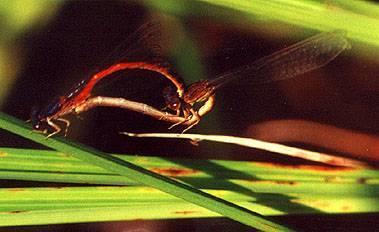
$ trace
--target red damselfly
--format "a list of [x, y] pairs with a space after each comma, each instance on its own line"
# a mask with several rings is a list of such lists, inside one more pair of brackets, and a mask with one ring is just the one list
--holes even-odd
[[[201, 80], [190, 85], [186, 89], [182, 97], [180, 96], [171, 88], [166, 89], [164, 95], [167, 107], [182, 114], [186, 121], [191, 119], [193, 123], [187, 127], [184, 131], [188, 130], [199, 122], [202, 116], [212, 110], [215, 102], [215, 91], [220, 88], [231, 82], [239, 81], [244, 83], [259, 84], [288, 79], [292, 78], [321, 67], [327, 64], [339, 55], [341, 52], [350, 47], [349, 43], [345, 37], [345, 32], [336, 30], [338, 31], [327, 32], [321, 33], [276, 52], [272, 54], [261, 58], [250, 64], [246, 65], [225, 73], [214, 79], [208, 80]], [[194, 103], [205, 102], [198, 110], [194, 110]]]
[[[152, 58], [139, 58], [142, 60], [136, 61], [131, 61], [127, 59], [133, 55], [133, 53], [139, 53], [143, 46], [147, 47], [149, 53], [156, 53], [158, 46], [152, 43], [153, 37], [159, 34], [159, 24], [151, 23], [147, 23], [142, 26], [125, 42], [128, 47], [127, 55], [124, 56], [125, 61], [120, 61], [110, 65], [100, 71], [81, 81], [66, 94], [56, 98], [48, 105], [41, 109], [33, 108], [31, 115], [31, 120], [33, 129], [47, 133], [49, 133], [48, 137], [60, 132], [61, 128], [54, 121], [60, 121], [66, 123], [66, 134], [70, 123], [67, 119], [61, 117], [71, 113], [75, 113], [75, 110], [86, 102], [89, 98], [93, 89], [98, 82], [104, 78], [108, 77], [117, 72], [125, 70], [137, 69], [146, 70], [158, 73], [172, 82], [176, 89], [176, 93], [178, 96], [182, 96], [184, 91], [182, 82], [173, 75], [168, 67], [161, 60], [157, 59], [151, 62], [147, 62], [143, 60], [149, 60]], [[49, 128], [54, 131], [49, 132]]]

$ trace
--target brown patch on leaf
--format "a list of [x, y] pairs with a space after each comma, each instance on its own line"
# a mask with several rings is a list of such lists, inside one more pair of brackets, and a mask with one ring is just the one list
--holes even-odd
[[10, 211], [11, 214], [17, 214], [27, 212], [25, 211], [20, 210], [16, 210], [14, 211]]
[[255, 163], [254, 161], [254, 165], [261, 166], [269, 168], [277, 168], [302, 170], [321, 171], [329, 172], [342, 171], [352, 171], [356, 170], [356, 169], [348, 167], [331, 167], [327, 166], [309, 165], [293, 165], [287, 164], [267, 163]]
[[186, 210], [188, 211], [174, 211], [174, 214], [178, 214], [185, 215], [192, 214], [196, 213], [196, 211], [192, 211]]
[[359, 184], [367, 184], [367, 183], [369, 179], [370, 178], [364, 177], [360, 177], [362, 178], [358, 178], [356, 182]]
[[65, 153], [59, 152], [58, 151], [57, 155], [63, 157], [73, 157], [70, 155]]
[[8, 153], [6, 152], [0, 152], [0, 157], [4, 157], [8, 156]]
[[182, 176], [186, 176], [191, 175], [195, 173], [200, 172], [198, 171], [193, 169], [177, 168], [152, 168], [150, 170], [156, 173], [167, 176], [175, 177]]
[[298, 183], [295, 181], [277, 180], [260, 180], [255, 179], [253, 180], [246, 180], [246, 181], [255, 183], [270, 184], [287, 185], [295, 185]]
[[14, 192], [20, 192], [25, 191], [25, 188], [12, 188], [7, 191]]
[[24, 213], [28, 211], [19, 210], [15, 210], [15, 211], [1, 212], [0, 213], [1, 214], [15, 214]]
[[284, 185], [295, 185], [298, 183], [295, 181], [288, 181], [281, 180], [277, 181], [273, 181], [277, 184]]
[[350, 210], [350, 206], [345, 205], [343, 206], [342, 206], [341, 210], [345, 212], [347, 211], [348, 213], [351, 209]]

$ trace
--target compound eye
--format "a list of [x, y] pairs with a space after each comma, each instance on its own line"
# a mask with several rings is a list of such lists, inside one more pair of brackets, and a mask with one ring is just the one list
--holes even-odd
[[180, 103], [174, 103], [172, 104], [171, 104], [170, 108], [174, 110], [178, 110], [180, 107]]
[[33, 125], [33, 128], [36, 130], [40, 130], [41, 129], [41, 125], [39, 124], [35, 124], [37, 125]]
[[36, 122], [32, 125], [32, 126], [34, 130], [38, 131], [42, 131], [46, 129], [46, 126], [45, 121], [38, 121]]

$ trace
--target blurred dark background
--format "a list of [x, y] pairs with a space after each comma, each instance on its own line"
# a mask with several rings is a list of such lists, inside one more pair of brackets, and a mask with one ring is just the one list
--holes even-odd
[[[219, 74], [252, 61], [317, 33], [313, 31], [272, 23], [230, 23], [210, 17], [187, 17], [179, 18], [174, 15], [162, 15], [140, 3], [132, 1], [66, 1], [57, 11], [56, 15], [44, 25], [23, 34], [16, 41], [22, 53], [22, 64], [12, 88], [2, 106], [2, 111], [21, 119], [28, 120], [32, 106], [43, 106], [55, 97], [63, 94], [82, 79], [102, 68], [104, 60], [129, 35], [146, 21], [155, 21], [163, 25], [163, 37], [162, 54], [187, 84], [203, 78], [214, 78]], [[270, 120], [283, 119], [302, 119], [375, 135], [379, 133], [378, 118], [379, 81], [377, 77], [377, 62], [357, 55], [356, 47], [365, 46], [351, 41], [353, 49], [345, 52], [330, 64], [325, 67], [294, 79], [263, 85], [233, 85], [217, 93], [216, 109], [204, 117], [199, 125], [189, 132], [194, 133], [246, 136], [250, 125]], [[203, 142], [195, 146], [186, 141], [155, 139], [128, 138], [118, 133], [124, 131], [139, 133], [148, 132], [182, 132], [180, 126], [168, 131], [169, 124], [137, 113], [119, 109], [98, 108], [81, 115], [82, 119], [70, 115], [71, 125], [67, 138], [112, 153], [149, 155], [169, 157], [228, 159], [294, 163], [305, 162], [292, 158], [280, 158], [274, 154], [227, 145]], [[135, 71], [127, 74], [127, 78], [119, 78], [115, 81], [104, 81], [96, 91], [97, 95], [120, 96], [150, 104], [158, 108], [164, 107], [160, 91], [168, 84], [156, 74], [143, 71]], [[319, 229], [336, 229], [336, 225], [354, 222], [358, 229], [378, 218], [376, 214], [349, 218], [342, 216], [323, 218], [308, 216], [279, 218], [285, 223], [307, 230], [313, 230], [308, 226], [299, 222], [313, 220]], [[163, 231], [173, 230], [179, 225], [185, 226], [190, 231], [200, 231], [207, 225], [225, 231], [248, 230], [244, 227], [225, 219], [167, 221]], [[28, 229], [35, 231], [42, 229], [46, 231], [82, 230], [101, 231], [101, 224], [109, 228], [110, 223], [37, 227]], [[1, 131], [0, 146], [38, 148], [40, 146]], [[330, 150], [312, 145], [300, 143], [294, 144], [325, 151]], [[4, 181], [4, 186], [12, 184]]]

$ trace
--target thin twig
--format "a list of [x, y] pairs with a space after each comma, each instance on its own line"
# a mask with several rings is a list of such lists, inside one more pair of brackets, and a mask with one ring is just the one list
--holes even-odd
[[124, 132], [120, 133], [134, 137], [150, 137], [169, 138], [186, 139], [190, 139], [195, 141], [199, 141], [206, 140], [218, 142], [229, 143], [252, 148], [260, 149], [281, 154], [304, 159], [336, 166], [340, 166], [358, 168], [365, 168], [368, 166], [364, 163], [353, 159], [338, 157], [338, 156], [317, 152], [307, 150], [283, 145], [281, 144], [266, 142], [249, 138], [244, 138], [232, 136], [216, 135], [185, 134], [163, 133], [147, 133], [139, 134]]
[[[150, 137], [171, 138], [190, 139], [196, 141], [206, 140], [219, 142], [230, 143], [248, 147], [260, 149], [290, 156], [337, 166], [342, 166], [358, 168], [368, 167], [365, 163], [347, 158], [343, 158], [332, 155], [287, 146], [275, 143], [266, 142], [249, 138], [244, 138], [231, 136], [215, 135], [183, 134], [161, 133], [134, 134], [132, 133], [122, 132], [126, 135], [137, 137]], [[98, 96], [89, 99], [84, 103], [76, 108], [76, 112], [79, 113], [86, 111], [99, 106], [112, 107], [117, 107], [134, 111], [147, 115], [154, 118], [176, 124], [191, 125], [196, 118], [191, 118], [187, 120], [183, 117], [161, 111], [153, 107], [143, 103], [127, 100], [123, 98], [117, 98]]]
[[143, 103], [127, 100], [123, 98], [117, 98], [100, 96], [96, 96], [87, 100], [87, 101], [80, 105], [81, 106], [76, 107], [75, 112], [79, 114], [83, 112], [87, 111], [93, 108], [101, 106], [104, 107], [116, 107], [138, 112], [160, 120], [175, 124], [177, 123], [183, 125], [191, 125], [197, 119], [193, 118], [185, 119], [184, 117], [178, 116], [167, 112], [161, 111], [149, 105]]

